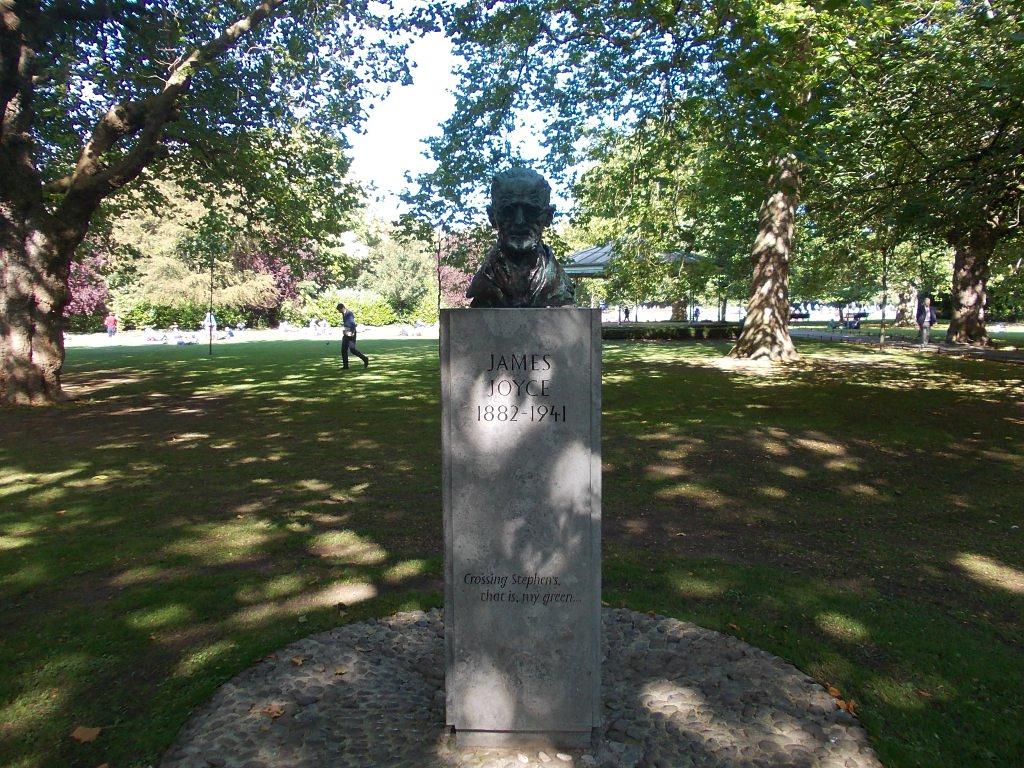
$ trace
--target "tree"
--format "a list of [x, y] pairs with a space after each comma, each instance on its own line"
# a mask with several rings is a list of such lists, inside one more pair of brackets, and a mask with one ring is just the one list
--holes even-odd
[[818, 143], [829, 131], [839, 92], [833, 80], [835, 51], [867, 24], [891, 25], [893, 14], [877, 4], [797, 0], [747, 0], [727, 3], [690, 0], [675, 2], [601, 0], [597, 2], [465, 3], [440, 10], [465, 62], [454, 113], [430, 148], [440, 167], [420, 179], [420, 196], [458, 208], [467, 202], [475, 185], [498, 165], [519, 159], [511, 138], [531, 114], [542, 126], [549, 170], [558, 173], [573, 168], [593, 126], [612, 123], [620, 134], [648, 141], [669, 166], [685, 165], [686, 150], [703, 143], [711, 145], [744, 200], [758, 187], [751, 265], [752, 281], [745, 328], [731, 355], [784, 361], [796, 355], [788, 333], [788, 284], [796, 217], [805, 181], [812, 176]]
[[93, 251], [86, 254], [78, 261], [72, 263], [69, 276], [68, 287], [69, 300], [65, 310], [68, 315], [85, 316], [95, 316], [106, 311], [109, 298], [109, 290], [103, 276], [106, 260], [102, 254]]
[[[68, 299], [67, 283], [75, 253], [103, 202], [127, 185], [163, 174], [208, 186], [232, 179], [252, 210], [287, 208], [290, 190], [316, 179], [332, 155], [316, 149], [340, 142], [338, 128], [359, 124], [361, 100], [371, 80], [393, 81], [407, 76], [404, 60], [388, 32], [399, 26], [385, 8], [363, 3], [256, 0], [185, 4], [168, 0], [108, 0], [89, 2], [66, 0], [0, 0], [0, 178], [5, 179], [0, 189], [0, 398], [13, 403], [49, 403], [61, 398], [60, 375], [64, 354], [60, 319]], [[281, 162], [281, 149], [288, 146], [298, 131], [314, 149], [290, 163]], [[324, 192], [340, 200], [345, 196], [326, 178]]]
[[986, 344], [985, 307], [993, 255], [1003, 243], [1019, 236], [1024, 170], [1024, 12], [1019, 5], [981, 0], [944, 0], [925, 3], [905, 2], [901, 25], [874, 30], [843, 51], [834, 64], [844, 73], [849, 108], [839, 117], [843, 128], [843, 163], [837, 174], [846, 200], [867, 202], [877, 210], [888, 210], [901, 227], [922, 240], [943, 240], [955, 253], [951, 286], [953, 310], [947, 339], [953, 343]]
[[[614, 303], [635, 304], [658, 301], [678, 304], [691, 290], [682, 255], [689, 255], [693, 247], [694, 177], [699, 161], [696, 155], [679, 164], [670, 135], [672, 126], [651, 122], [626, 135], [608, 131], [595, 140], [590, 156], [591, 166], [581, 177], [574, 190], [578, 205], [571, 236], [578, 241], [582, 232], [587, 232], [587, 245], [609, 244], [613, 245], [613, 256], [606, 271], [607, 283], [602, 297]], [[651, 134], [662, 133], [660, 142]]]
[[[865, 201], [861, 199], [838, 208], [824, 205], [817, 205], [802, 216], [799, 257], [793, 276], [793, 297], [799, 300], [823, 302], [837, 307], [840, 311], [849, 304], [875, 302], [896, 303], [896, 316], [886, 318], [900, 325], [912, 325], [915, 321], [917, 298], [922, 294], [933, 294], [949, 281], [948, 247], [934, 240], [925, 239], [898, 226], [894, 218], [879, 210], [864, 212]], [[872, 214], [870, 225], [864, 216]]]
[[437, 273], [436, 256], [429, 244], [414, 237], [405, 236], [379, 221], [371, 222], [365, 235], [367, 254], [364, 270], [358, 280], [359, 287], [377, 292], [388, 302], [398, 317], [403, 318], [411, 316], [415, 308], [436, 285]]

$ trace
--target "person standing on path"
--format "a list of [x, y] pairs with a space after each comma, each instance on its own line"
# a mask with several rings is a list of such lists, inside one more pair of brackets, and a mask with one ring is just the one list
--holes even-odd
[[113, 312], [109, 312], [103, 321], [107, 332], [108, 338], [112, 337], [116, 334], [118, 322], [117, 316]]
[[931, 303], [930, 297], [925, 297], [923, 301], [918, 308], [916, 320], [920, 330], [920, 338], [922, 347], [929, 343], [929, 336], [931, 327], [935, 324], [937, 318], [935, 310]]
[[362, 360], [364, 367], [368, 367], [369, 363], [369, 359], [356, 348], [357, 327], [353, 312], [347, 309], [343, 303], [338, 303], [337, 308], [338, 312], [342, 314], [343, 333], [342, 344], [342, 355], [343, 369], [349, 369], [349, 351]]

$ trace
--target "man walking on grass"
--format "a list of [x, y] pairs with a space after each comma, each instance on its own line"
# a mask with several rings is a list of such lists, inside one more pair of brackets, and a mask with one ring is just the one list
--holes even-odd
[[937, 320], [936, 312], [929, 297], [925, 297], [923, 301], [918, 308], [916, 320], [920, 330], [920, 342], [922, 347], [929, 343], [929, 338], [930, 330]]
[[369, 363], [369, 359], [356, 348], [357, 327], [353, 312], [347, 309], [343, 303], [338, 303], [337, 308], [338, 312], [342, 314], [343, 322], [342, 357], [343, 369], [349, 369], [349, 351], [362, 360], [364, 367], [368, 367]]

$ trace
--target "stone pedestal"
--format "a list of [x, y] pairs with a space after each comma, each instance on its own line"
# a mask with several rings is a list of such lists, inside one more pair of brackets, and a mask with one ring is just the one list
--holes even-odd
[[537, 744], [568, 748], [589, 746], [600, 717], [600, 311], [591, 309], [551, 308], [543, 309], [443, 309], [440, 329], [443, 419], [443, 485], [445, 540], [446, 716], [460, 746], [521, 746]]

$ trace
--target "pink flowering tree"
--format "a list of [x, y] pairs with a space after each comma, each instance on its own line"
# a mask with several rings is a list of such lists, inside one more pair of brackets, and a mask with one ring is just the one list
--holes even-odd
[[110, 295], [104, 272], [107, 262], [106, 256], [95, 251], [90, 251], [79, 261], [71, 262], [68, 282], [69, 300], [64, 310], [65, 325], [71, 330], [83, 330], [92, 325], [88, 319], [105, 313]]
[[441, 239], [439, 253], [438, 278], [443, 306], [454, 308], [469, 306], [469, 300], [465, 295], [475, 270], [493, 243], [494, 237], [490, 227], [467, 227], [455, 232], [446, 233]]
[[297, 300], [300, 295], [300, 283], [307, 283], [322, 287], [331, 281], [331, 268], [314, 244], [307, 242], [293, 243], [274, 235], [265, 238], [248, 240], [238, 243], [232, 255], [235, 268], [269, 276], [273, 282], [275, 298], [273, 306], [250, 308], [254, 314], [262, 314], [271, 325], [276, 324], [283, 302]]
[[469, 306], [469, 299], [464, 296], [471, 280], [472, 274], [455, 267], [442, 264], [438, 272], [442, 304], [447, 307], [457, 308]]

